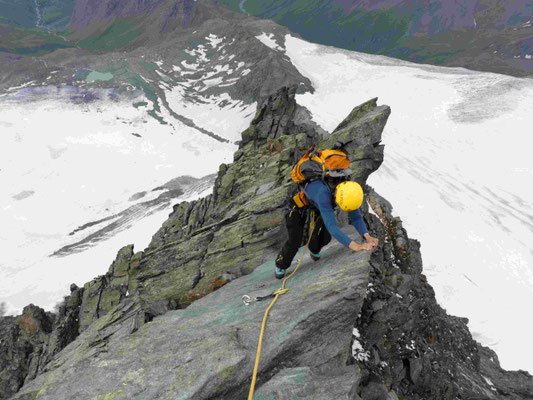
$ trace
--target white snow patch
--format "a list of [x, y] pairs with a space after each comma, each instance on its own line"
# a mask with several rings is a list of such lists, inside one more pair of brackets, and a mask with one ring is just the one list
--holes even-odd
[[241, 79], [239, 78], [230, 78], [232, 79], [228, 79], [222, 84], [217, 85], [220, 87], [225, 87], [233, 85], [238, 81]]
[[204, 90], [214, 86], [216, 86], [222, 83], [223, 81], [222, 77], [216, 77], [218, 78], [208, 79], [202, 81], [205, 86], [205, 88]]
[[208, 40], [208, 41], [212, 48], [214, 48], [218, 47], [218, 45], [224, 41], [225, 37], [221, 38], [214, 34], [211, 34], [205, 38]]
[[190, 50], [188, 49], [184, 50], [185, 53], [192, 56], [196, 57], [198, 61], [205, 62], [210, 61], [207, 57], [207, 50], [205, 46], [203, 45], [199, 45], [194, 49]]
[[494, 386], [492, 382], [489, 378], [482, 375], [482, 376], [488, 385], [489, 384], [490, 386]]
[[195, 70], [199, 67], [199, 64], [197, 63], [189, 63], [185, 60], [184, 59], [181, 63], [185, 68]]
[[214, 68], [215, 73], [225, 72], [230, 73], [229, 71], [231, 71], [229, 63], [224, 65], [215, 65]]
[[6, 90], [9, 92], [12, 92], [19, 89], [31, 86], [36, 81], [30, 81], [28, 82], [18, 86], [12, 87]]
[[412, 341], [410, 343], [406, 345], [406, 349], [411, 350], [411, 351], [415, 350], [416, 346], [415, 347], [416, 343], [414, 340], [410, 340]]
[[261, 35], [255, 37], [259, 40], [264, 44], [270, 48], [271, 48], [277, 51], [283, 51], [284, 49], [280, 46], [277, 43], [274, 38], [274, 36], [272, 33], [267, 35], [264, 31]]
[[497, 391], [497, 388], [495, 387], [493, 383], [489, 378], [482, 375], [482, 376], [488, 385], [490, 386], [491, 390], [496, 391]]
[[354, 338], [353, 340], [352, 347], [352, 355], [356, 360], [361, 362], [368, 361], [370, 358], [370, 354], [367, 350], [366, 352], [363, 347], [359, 341]]
[[162, 73], [158, 70], [155, 70], [155, 71], [161, 78], [166, 79], [170, 79], [169, 77]]
[[532, 59], [533, 57], [533, 55], [529, 54], [527, 54], [526, 56], [525, 54], [525, 59]]
[[[166, 92], [166, 96], [171, 108], [177, 113], [193, 120], [197, 125], [233, 142], [240, 140], [242, 131], [248, 127], [254, 115], [257, 106], [256, 102], [248, 104], [243, 103], [242, 101], [231, 98], [229, 94], [225, 93], [197, 98], [201, 101], [196, 102], [188, 101], [184, 95], [184, 89], [178, 86]], [[209, 80], [203, 82], [212, 86], [223, 81], [218, 78]]]

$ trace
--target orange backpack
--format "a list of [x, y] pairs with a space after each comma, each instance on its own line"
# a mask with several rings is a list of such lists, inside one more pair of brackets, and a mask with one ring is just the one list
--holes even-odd
[[[320, 151], [315, 150], [314, 146], [303, 155], [293, 168], [291, 172], [291, 179], [301, 187], [308, 183], [320, 179], [325, 180], [329, 177], [348, 177], [351, 172], [350, 168], [350, 163], [347, 155], [343, 151], [335, 149], [327, 149]], [[292, 198], [299, 208], [310, 204], [305, 197], [305, 190], [303, 189]]]

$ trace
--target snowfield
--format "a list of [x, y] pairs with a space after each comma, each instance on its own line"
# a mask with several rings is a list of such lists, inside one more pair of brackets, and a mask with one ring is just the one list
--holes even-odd
[[[49, 256], [59, 249], [81, 240], [103, 226], [99, 224], [71, 235], [81, 225], [112, 217], [127, 208], [153, 199], [162, 192], [152, 190], [174, 178], [186, 175], [198, 178], [217, 172], [221, 162], [231, 162], [236, 146], [230, 143], [222, 143], [174, 120], [171, 125], [163, 125], [146, 114], [144, 107], [134, 108], [131, 102], [100, 101], [77, 106], [62, 100], [62, 93], [32, 102], [19, 101], [15, 96], [0, 99], [0, 125], [2, 133], [0, 151], [0, 184], [2, 188], [0, 199], [0, 245], [2, 252], [0, 263], [0, 301], [5, 301], [12, 312], [20, 312], [25, 305], [33, 303], [50, 310], [67, 293], [70, 283], [81, 285], [106, 272], [121, 246], [133, 243], [136, 251], [143, 250], [172, 210], [171, 204], [207, 195], [213, 188], [199, 189], [200, 193], [187, 193], [167, 204], [147, 210], [141, 210], [105, 240], [83, 251], [60, 257]], [[137, 199], [135, 195], [143, 192], [148, 193]]]

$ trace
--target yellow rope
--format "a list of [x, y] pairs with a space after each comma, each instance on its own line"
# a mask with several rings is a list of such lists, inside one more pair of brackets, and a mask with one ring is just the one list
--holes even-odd
[[272, 308], [280, 294], [284, 293], [289, 289], [285, 289], [285, 285], [286, 281], [294, 275], [298, 269], [308, 248], [312, 235], [313, 231], [315, 227], [315, 218], [314, 211], [311, 211], [310, 226], [309, 233], [309, 237], [306, 246], [298, 264], [292, 273], [283, 280], [281, 288], [275, 292], [276, 295], [270, 304], [265, 312], [262, 324], [256, 356], [251, 385], [249, 393], [248, 400], [253, 400], [254, 393], [257, 374], [261, 351], [262, 341], [268, 315], [271, 308]]

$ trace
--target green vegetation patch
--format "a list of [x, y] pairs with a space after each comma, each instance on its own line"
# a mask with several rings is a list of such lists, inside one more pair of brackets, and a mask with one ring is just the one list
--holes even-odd
[[64, 13], [59, 11], [60, 12], [49, 13], [45, 13], [43, 17], [44, 22], [47, 24], [56, 20], [64, 16]]
[[61, 48], [69, 48], [74, 46], [67, 42], [62, 38], [51, 34], [44, 30], [37, 28], [18, 28], [6, 26], [1, 35], [0, 51], [18, 55], [37, 56], [50, 53]]
[[242, 11], [239, 6], [239, 4], [241, 0], [219, 0], [218, 3], [223, 5], [232, 10], [233, 11], [238, 12]]
[[[158, 97], [154, 89], [138, 74], [130, 70], [129, 65], [125, 59], [119, 59], [115, 65], [110, 65], [107, 69], [107, 73], [113, 75], [115, 79], [121, 78], [122, 80], [127, 82], [137, 89], [142, 91], [153, 106], [152, 110], [147, 113], [163, 125], [169, 124], [158, 114], [161, 110], [158, 101]], [[138, 107], [147, 105], [147, 102], [138, 102], [133, 106]]]
[[112, 79], [113, 79], [113, 74], [109, 72], [104, 72], [104, 73], [96, 71], [92, 71], [87, 75], [86, 80], [88, 83], [100, 81], [108, 81]]
[[140, 59], [139, 64], [149, 71], [153, 72], [154, 71], [156, 70], [156, 66], [153, 64], [147, 62], [143, 60], [141, 60]]
[[137, 23], [127, 20], [121, 20], [115, 22], [104, 31], [103, 33], [91, 36], [78, 42], [78, 46], [84, 49], [92, 51], [99, 50], [110, 50], [123, 48], [138, 37], [141, 33], [135, 28]]
[[332, 29], [336, 30], [335, 38], [341, 37], [344, 43], [339, 43], [340, 46], [353, 50], [361, 51], [379, 54], [383, 54], [397, 45], [398, 41], [407, 35], [411, 17], [407, 14], [401, 14], [395, 9], [392, 8], [387, 10], [378, 10], [370, 12], [365, 12], [356, 9], [351, 14], [347, 15], [341, 16], [333, 22]]

